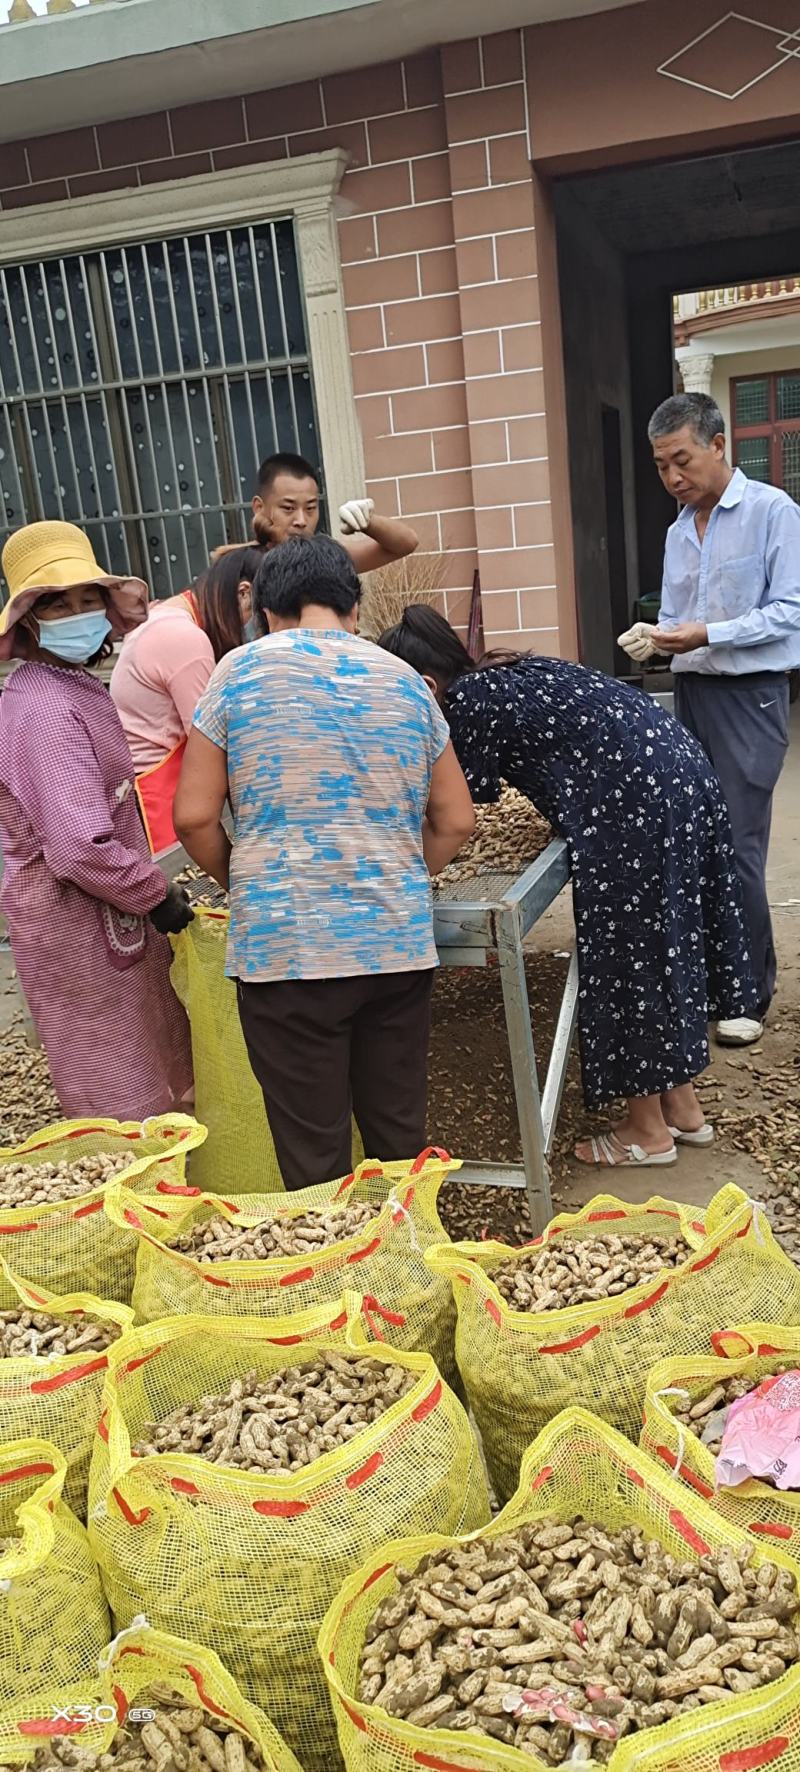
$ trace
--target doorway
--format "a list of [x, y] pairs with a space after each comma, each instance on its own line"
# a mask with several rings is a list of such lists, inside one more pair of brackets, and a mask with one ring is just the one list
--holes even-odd
[[[581, 661], [618, 675], [627, 668], [614, 640], [640, 600], [658, 596], [666, 531], [676, 512], [653, 470], [646, 425], [653, 408], [676, 388], [673, 306], [675, 293], [742, 285], [748, 281], [795, 278], [800, 224], [800, 141], [794, 141], [631, 167], [615, 167], [553, 179], [550, 187], [555, 221], [563, 347], [568, 457]], [[618, 413], [618, 458], [613, 422], [604, 415], [610, 410]], [[614, 523], [614, 568], [610, 564], [609, 544]]]

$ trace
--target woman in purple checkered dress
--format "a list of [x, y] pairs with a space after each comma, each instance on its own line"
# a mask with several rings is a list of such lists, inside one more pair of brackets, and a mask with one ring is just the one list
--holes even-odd
[[0, 617], [0, 657], [22, 657], [0, 697], [0, 832], [4, 861], [0, 908], [5, 916], [19, 981], [49, 1060], [56, 1092], [66, 1116], [140, 1120], [188, 1103], [192, 1078], [188, 1024], [169, 983], [170, 950], [166, 935], [184, 926], [190, 917], [185, 893], [168, 883], [149, 855], [133, 792], [134, 769], [122, 728], [106, 687], [86, 669], [108, 654], [110, 636], [126, 632], [147, 614], [147, 589], [141, 581], [112, 579], [96, 564], [88, 538], [70, 524], [41, 522], [13, 535], [2, 553], [10, 597]]

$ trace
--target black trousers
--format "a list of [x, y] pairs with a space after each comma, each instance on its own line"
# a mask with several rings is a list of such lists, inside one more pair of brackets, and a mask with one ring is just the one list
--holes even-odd
[[783, 767], [789, 736], [789, 675], [769, 672], [723, 676], [677, 672], [674, 679], [676, 715], [702, 744], [720, 781], [730, 817], [737, 868], [741, 881], [748, 929], [752, 971], [759, 994], [759, 1015], [766, 1015], [775, 989], [777, 966], [766, 884], [766, 873], [774, 790]]
[[345, 1176], [352, 1168], [351, 1117], [355, 1114], [367, 1156], [386, 1161], [414, 1158], [426, 1145], [427, 1071], [433, 970], [341, 978], [237, 984], [239, 1012], [251, 1066], [261, 1088], [285, 1188], [297, 1189]]

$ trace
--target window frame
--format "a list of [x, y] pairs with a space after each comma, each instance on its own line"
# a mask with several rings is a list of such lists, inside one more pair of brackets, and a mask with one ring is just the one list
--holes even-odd
[[[733, 465], [738, 466], [738, 442], [749, 439], [766, 439], [769, 449], [770, 484], [784, 490], [781, 434], [787, 432], [800, 432], [800, 419], [780, 419], [777, 414], [777, 388], [779, 379], [784, 376], [800, 376], [800, 366], [773, 371], [764, 370], [729, 378], [729, 384]], [[736, 423], [736, 390], [739, 385], [758, 380], [767, 382], [768, 396], [768, 418], [752, 425], [740, 425]]]
[[79, 199], [0, 212], [0, 263], [7, 266], [131, 243], [257, 223], [287, 216], [293, 217], [307, 324], [307, 346], [313, 381], [327, 505], [332, 514], [348, 499], [365, 493], [364, 449], [356, 413], [335, 206], [349, 156], [337, 148], [283, 162], [265, 162], [246, 167], [176, 179], [142, 189], [102, 192]]

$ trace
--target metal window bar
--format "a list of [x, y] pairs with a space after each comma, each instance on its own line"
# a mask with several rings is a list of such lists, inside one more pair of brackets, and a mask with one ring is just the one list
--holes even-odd
[[90, 530], [112, 571], [134, 572], [148, 579], [158, 596], [179, 590], [205, 568], [212, 547], [250, 534], [249, 500], [259, 459], [275, 449], [286, 449], [319, 459], [311, 364], [292, 220], [275, 219], [237, 228], [178, 236], [0, 268], [0, 475], [5, 533], [42, 517], [64, 517]]

